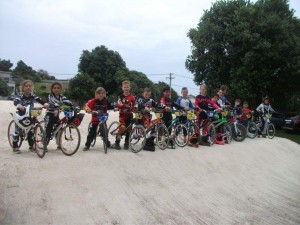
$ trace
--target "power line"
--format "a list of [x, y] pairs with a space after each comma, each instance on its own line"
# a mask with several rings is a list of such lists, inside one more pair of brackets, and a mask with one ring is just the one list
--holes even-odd
[[174, 75], [185, 78], [192, 79], [193, 80], [195, 78], [191, 78], [191, 77], [178, 74], [174, 74]]

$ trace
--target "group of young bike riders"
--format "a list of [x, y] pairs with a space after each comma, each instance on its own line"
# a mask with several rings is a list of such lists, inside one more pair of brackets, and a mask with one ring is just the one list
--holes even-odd
[[[233, 113], [241, 122], [249, 120], [249, 115], [254, 112], [249, 109], [248, 102], [244, 101], [242, 106], [240, 99], [236, 99], [234, 105], [231, 105], [229, 101], [225, 98], [227, 88], [224, 84], [212, 98], [208, 96], [208, 88], [205, 84], [200, 86], [200, 94], [196, 96], [194, 105], [188, 97], [188, 89], [184, 86], [181, 91], [182, 95], [174, 102], [170, 97], [170, 89], [168, 86], [163, 89], [162, 96], [159, 102], [154, 101], [151, 97], [151, 89], [145, 88], [141, 96], [135, 97], [131, 92], [131, 86], [130, 81], [126, 80], [122, 82], [122, 89], [123, 93], [119, 96], [116, 104], [112, 104], [106, 97], [106, 90], [102, 87], [98, 87], [95, 91], [95, 96], [86, 103], [83, 108], [86, 112], [91, 113], [91, 122], [83, 151], [87, 151], [91, 148], [91, 144], [95, 138], [99, 122], [99, 118], [95, 112], [107, 113], [110, 110], [119, 111], [119, 126], [115, 136], [115, 140], [107, 140], [107, 146], [117, 150], [121, 150], [121, 137], [125, 135], [124, 149], [130, 149], [130, 129], [127, 128], [134, 118], [134, 112], [140, 112], [143, 117], [138, 120], [146, 129], [150, 126], [152, 119], [152, 110], [158, 108], [162, 114], [162, 120], [171, 134], [171, 125], [173, 118], [172, 113], [176, 110], [181, 112], [178, 116], [178, 122], [184, 124], [187, 120], [187, 112], [191, 110], [197, 112], [196, 122], [201, 130], [201, 140], [194, 138], [200, 135], [194, 132], [193, 136], [188, 136], [187, 131], [183, 131], [183, 139], [187, 139], [188, 145], [197, 147], [199, 142], [204, 144], [207, 142], [208, 124], [203, 124], [203, 121], [207, 121], [209, 117], [207, 112], [212, 111], [219, 113], [226, 108], [232, 107]], [[29, 105], [33, 107], [35, 102], [41, 103], [46, 110], [45, 122], [46, 146], [52, 137], [53, 127], [59, 120], [59, 111], [57, 108], [63, 105], [74, 107], [73, 103], [67, 97], [62, 94], [62, 85], [58, 82], [54, 82], [51, 87], [51, 91], [46, 102], [42, 101], [40, 97], [36, 96], [33, 92], [34, 87], [32, 80], [26, 80], [21, 83], [20, 89], [20, 93], [14, 100], [14, 104], [17, 109], [17, 114], [22, 115], [25, 111], [25, 107]], [[265, 97], [260, 105], [256, 109], [259, 113], [263, 125], [265, 120], [264, 114], [275, 112], [270, 104], [269, 98]], [[13, 152], [20, 153], [18, 143], [21, 129], [16, 123], [12, 141]], [[152, 136], [147, 139], [143, 149], [150, 151], [155, 151], [155, 136]], [[29, 131], [27, 138], [29, 146], [29, 150], [34, 151], [34, 140], [33, 131]], [[176, 144], [170, 140], [169, 144], [171, 148]], [[111, 145], [110, 141], [115, 141]], [[58, 144], [57, 149], [61, 148]]]

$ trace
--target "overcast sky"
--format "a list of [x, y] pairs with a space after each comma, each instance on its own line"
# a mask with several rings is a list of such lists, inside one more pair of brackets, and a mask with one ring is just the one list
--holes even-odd
[[[174, 89], [179, 93], [182, 86], [187, 86], [191, 94], [198, 94], [199, 88], [193, 83], [193, 75], [185, 69], [185, 61], [191, 50], [191, 45], [186, 33], [192, 28], [196, 28], [204, 10], [209, 9], [213, 1], [209, 0], [113, 0], [31, 0], [24, 1], [10, 0], [0, 0], [0, 58], [9, 60], [16, 66], [17, 61], [22, 60], [29, 66], [36, 70], [43, 69], [61, 79], [67, 79], [72, 77], [77, 73], [80, 56], [83, 50], [91, 50], [100, 45], [104, 45], [109, 49], [119, 52], [129, 69], [145, 73], [154, 82], [160, 81], [169, 82], [166, 77], [172, 72], [175, 78], [172, 82]], [[300, 0], [290, 0], [290, 7], [296, 10], [296, 16], [300, 18]]]

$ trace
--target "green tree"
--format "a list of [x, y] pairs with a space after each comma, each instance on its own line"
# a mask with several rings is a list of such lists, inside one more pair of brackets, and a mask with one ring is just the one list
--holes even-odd
[[9, 61], [11, 60], [1, 60], [0, 58], [0, 71], [11, 71], [11, 67], [14, 65]]
[[15, 80], [17, 86], [18, 85], [23, 81], [21, 80], [29, 79], [33, 81], [34, 82], [40, 82], [41, 80], [41, 78], [37, 75], [36, 71], [31, 68], [33, 67], [28, 66], [21, 60], [19, 61], [18, 61], [17, 65], [14, 70], [13, 70], [11, 74], [13, 79]]
[[[159, 96], [158, 100], [160, 100], [161, 96], [162, 98], [163, 89], [168, 86], [170, 86], [167, 83], [163, 82], [157, 82], [159, 83], [155, 84], [159, 91]], [[171, 99], [174, 101], [176, 101], [178, 97], [178, 96], [177, 92], [173, 89], [171, 87]]]
[[8, 85], [3, 81], [4, 80], [0, 78], [0, 96], [8, 96], [10, 93], [10, 89]]
[[83, 106], [88, 100], [93, 98], [95, 95], [95, 91], [98, 85], [97, 84], [93, 78], [86, 74], [82, 73], [78, 74], [73, 78], [71, 80], [70, 78], [69, 87], [65, 92], [64, 94], [70, 98], [76, 101], [81, 106]]
[[109, 49], [102, 45], [99, 47], [97, 47], [91, 51], [84, 50], [80, 58], [80, 61], [78, 67], [79, 72], [87, 74], [95, 80], [99, 86], [103, 86], [109, 90], [114, 89], [118, 84], [115, 77], [118, 70], [123, 69], [121, 68], [126, 68], [126, 65], [119, 53], [115, 51]]
[[49, 75], [49, 74], [46, 70], [40, 69], [36, 72], [36, 75], [42, 80], [56, 80], [55, 76], [53, 76]]
[[160, 95], [159, 90], [154, 83], [150, 80], [148, 78], [144, 73], [136, 71], [131, 71], [126, 68], [121, 68], [123, 69], [118, 70], [115, 77], [116, 77], [115, 80], [118, 85], [118, 90], [117, 94], [119, 94], [122, 92], [121, 87], [122, 81], [127, 80], [131, 81], [131, 92], [136, 96], [137, 96], [141, 95], [145, 87], [147, 87], [151, 89], [151, 97], [154, 99], [158, 99]]
[[197, 84], [206, 83], [212, 89], [216, 89], [222, 84], [229, 86], [230, 93], [232, 97], [241, 97], [252, 100], [253, 104], [258, 104], [261, 100], [262, 95], [268, 94], [273, 98], [278, 107], [285, 107], [279, 104], [285, 102], [293, 95], [300, 85], [300, 62], [299, 58], [300, 54], [300, 22], [298, 18], [294, 17], [294, 11], [289, 9], [288, 0], [261, 0], [254, 3], [243, 0], [235, 0], [233, 1], [218, 1], [211, 6], [210, 10], [206, 10], [196, 29], [192, 29], [188, 32], [188, 36], [191, 40], [192, 46], [192, 51], [191, 55], [187, 57], [186, 66], [194, 75], [194, 80]]
[[[121, 85], [123, 80], [129, 80], [131, 83], [132, 94], [136, 95], [140, 95], [145, 87], [150, 87], [152, 90], [152, 98], [159, 98], [159, 91], [152, 81], [148, 79], [146, 75], [140, 72], [136, 71], [131, 71], [127, 68], [125, 63], [121, 57], [118, 52], [107, 49], [105, 46], [101, 45], [100, 47], [97, 47], [90, 52], [86, 50], [84, 50], [80, 58], [80, 61], [78, 67], [79, 71], [89, 77], [92, 78], [97, 85], [97, 87], [102, 86], [106, 89], [110, 101], [116, 101], [118, 95], [122, 93]], [[81, 88], [88, 88], [85, 86], [81, 86]]]

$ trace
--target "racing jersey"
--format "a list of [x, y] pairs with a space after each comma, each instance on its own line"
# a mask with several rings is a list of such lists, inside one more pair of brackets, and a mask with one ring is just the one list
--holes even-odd
[[45, 102], [41, 100], [41, 98], [36, 95], [33, 93], [32, 93], [28, 96], [27, 96], [22, 93], [20, 93], [14, 100], [14, 105], [18, 107], [19, 106], [26, 106], [30, 105], [32, 107], [34, 106], [34, 102], [37, 102], [43, 105], [45, 104]]
[[144, 114], [148, 114], [148, 113], [145, 109], [145, 107], [152, 108], [152, 107], [156, 107], [157, 105], [157, 103], [152, 99], [151, 98], [147, 99], [146, 99], [142, 96], [141, 96], [137, 98], [138, 111], [140, 111]]
[[[94, 98], [90, 100], [86, 103], [86, 106], [90, 108], [93, 111], [102, 111], [102, 113], [106, 113], [108, 109], [113, 109], [113, 107], [109, 101], [108, 102], [107, 98], [103, 98], [102, 100], [96, 99], [98, 98]], [[96, 114], [92, 114], [92, 123], [98, 123], [99, 121]]]
[[136, 104], [134, 96], [130, 94], [131, 95], [126, 96], [123, 94], [121, 95], [120, 95], [118, 99], [117, 106], [119, 109], [119, 114], [122, 115], [130, 115], [131, 113], [131, 109], [133, 106], [134, 108]]
[[211, 107], [214, 109], [219, 109], [220, 107], [210, 98], [208, 96], [198, 95], [197, 97], [196, 95], [195, 103], [195, 107], [196, 109], [200, 109], [200, 111], [203, 110], [210, 110], [210, 106]]

